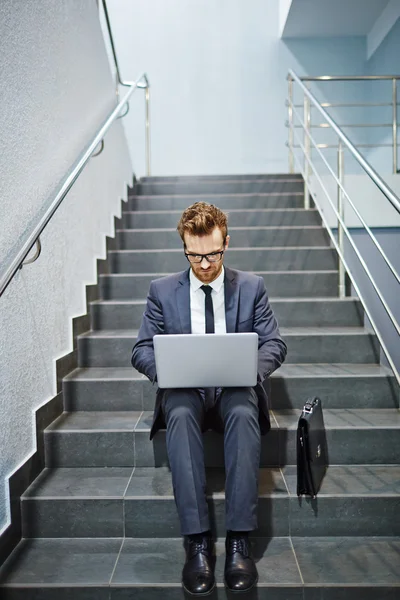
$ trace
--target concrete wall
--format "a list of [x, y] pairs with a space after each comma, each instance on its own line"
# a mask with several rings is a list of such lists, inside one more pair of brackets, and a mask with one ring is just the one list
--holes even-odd
[[[51, 200], [59, 184], [115, 103], [115, 92], [102, 37], [96, 0], [54, 2], [50, 0], [3, 0], [0, 4], [0, 88], [1, 100], [0, 123], [1, 138], [0, 169], [0, 269], [4, 268]], [[72, 317], [85, 313], [85, 284], [96, 283], [96, 257], [105, 257], [105, 235], [113, 233], [113, 215], [119, 214], [121, 197], [125, 195], [132, 171], [121, 121], [118, 121], [107, 136], [104, 153], [91, 161], [41, 236], [42, 254], [38, 261], [19, 272], [0, 300], [0, 530], [8, 523], [7, 476], [35, 450], [34, 411], [56, 394], [55, 360], [72, 351]]]
[[[279, 36], [279, 2], [275, 0], [167, 0], [109, 0], [108, 5], [123, 77], [128, 79], [133, 72], [136, 76], [146, 69], [151, 83], [152, 156], [153, 173], [159, 175], [276, 172], [287, 172], [288, 164], [286, 119], [287, 73], [291, 67], [301, 75], [320, 72], [353, 74], [364, 70], [367, 40], [359, 38], [282, 41]], [[144, 175], [144, 98], [135, 93], [131, 112], [124, 121], [136, 172]]]

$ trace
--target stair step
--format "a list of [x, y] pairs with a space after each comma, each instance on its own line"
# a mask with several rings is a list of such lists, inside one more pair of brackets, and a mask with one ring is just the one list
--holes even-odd
[[201, 194], [201, 197], [198, 193], [174, 195], [169, 194], [147, 195], [129, 195], [127, 207], [130, 211], [143, 210], [178, 210], [181, 212], [190, 205], [200, 200], [216, 205], [222, 210], [239, 209], [243, 210], [249, 208], [269, 209], [276, 208], [282, 209], [297, 208], [304, 208], [304, 192], [300, 191], [293, 193], [284, 192], [277, 193], [275, 192], [265, 193], [219, 193]]
[[[320, 226], [296, 226], [286, 227], [266, 226], [260, 227], [254, 226], [252, 227], [229, 227], [229, 233], [231, 237], [230, 248], [256, 247], [320, 247], [329, 245], [329, 236], [324, 228]], [[117, 248], [123, 250], [140, 249], [144, 250], [159, 249], [178, 249], [182, 251], [182, 241], [175, 228], [149, 228], [144, 229], [117, 229], [116, 235]]]
[[[0, 571], [2, 600], [21, 600], [29, 596], [29, 600], [70, 600], [72, 587], [74, 600], [126, 600], [133, 597], [138, 600], [159, 600], [160, 596], [168, 600], [182, 599], [181, 572], [185, 557], [181, 538], [165, 539], [134, 538], [48, 539], [23, 539]], [[259, 573], [259, 581], [253, 597], [259, 600], [314, 600], [322, 598], [326, 600], [352, 600], [357, 597], [367, 600], [396, 600], [400, 591], [398, 564], [400, 541], [394, 537], [363, 537], [293, 537], [257, 538], [252, 540], [252, 548]], [[230, 598], [223, 585], [224, 541], [216, 542], [216, 570], [217, 590], [212, 597]]]
[[[85, 412], [64, 413], [45, 430], [46, 467], [148, 467], [168, 465], [165, 443], [165, 431], [160, 431], [151, 442], [149, 436], [153, 415], [152, 411], [126, 411], [122, 412], [91, 411]], [[327, 436], [330, 464], [396, 464], [398, 460], [398, 444], [400, 429], [400, 412], [396, 409], [324, 409], [324, 417]], [[296, 465], [296, 430], [300, 410], [272, 410], [271, 431], [262, 440], [260, 467]], [[209, 430], [204, 437], [206, 467], [223, 467], [223, 436]]]
[[[321, 219], [317, 209], [249, 209], [245, 210], [241, 209], [228, 209], [228, 227], [251, 226], [300, 226], [321, 225]], [[148, 210], [146, 211], [127, 211], [122, 213], [122, 222], [124, 228], [147, 228], [170, 227], [176, 228], [178, 222], [182, 214], [182, 210]]]
[[[360, 327], [296, 327], [291, 328], [281, 328], [281, 333], [288, 346], [288, 353], [285, 364], [302, 363], [336, 363], [340, 362], [357, 363], [373, 363], [379, 360], [379, 345], [375, 335], [367, 330]], [[121, 329], [112, 330], [90, 331], [78, 337], [79, 361], [79, 367], [114, 367], [129, 366], [133, 346], [137, 337], [137, 330]]]
[[278, 173], [279, 174], [243, 174], [231, 175], [233, 174], [221, 175], [217, 174], [213, 175], [189, 175], [167, 176], [144, 176], [140, 178], [140, 183], [179, 183], [192, 182], [235, 181], [239, 182], [243, 180], [247, 181], [258, 180], [263, 180], [267, 181], [272, 180], [276, 180], [303, 181], [301, 174]]
[[[333, 298], [288, 299], [270, 298], [270, 302], [277, 320], [281, 327], [302, 326], [300, 327], [315, 326], [361, 326], [363, 319], [363, 310], [360, 301], [350, 297], [345, 299]], [[127, 327], [140, 328], [142, 317], [146, 304], [146, 300], [108, 301], [101, 300], [91, 303], [90, 308], [92, 329], [96, 330], [107, 329], [122, 329]]]
[[[295, 297], [299, 298], [310, 297], [336, 297], [338, 293], [338, 274], [337, 270], [319, 271], [260, 271], [255, 273], [263, 277], [270, 297]], [[99, 275], [99, 281], [101, 297], [106, 300], [120, 300], [141, 299], [146, 297], [152, 280], [159, 278], [169, 273], [143, 273], [139, 274], [131, 273], [127, 274], [121, 273], [117, 274]]]
[[[171, 474], [168, 468], [73, 468], [45, 469], [22, 497], [23, 537], [119, 537], [123, 536], [144, 538], [179, 537], [180, 529], [173, 494]], [[400, 488], [400, 466], [394, 465], [334, 466], [329, 467], [318, 495], [318, 515], [310, 502], [299, 503], [296, 490], [296, 467], [259, 469], [259, 504], [257, 537], [338, 535], [400, 535], [400, 520], [396, 518]], [[207, 496], [211, 512], [214, 516], [213, 534], [223, 538], [225, 530], [225, 474], [223, 469], [210, 469], [207, 473]]]
[[222, 180], [206, 181], [202, 180], [194, 181], [157, 182], [153, 181], [149, 182], [140, 182], [135, 185], [133, 192], [137, 195], [171, 195], [196, 194], [199, 196], [205, 194], [227, 194], [240, 193], [244, 194], [257, 193], [287, 193], [302, 192], [304, 189], [304, 184], [302, 180], [298, 180], [278, 178], [276, 179], [258, 179]]
[[[313, 247], [273, 247], [243, 248], [230, 248], [226, 253], [225, 261], [228, 266], [241, 270], [257, 272], [267, 270], [271, 271], [278, 270], [337, 270], [337, 252], [328, 247]], [[110, 270], [114, 273], [146, 273], [157, 272], [168, 273], [181, 271], [188, 268], [188, 263], [182, 249], [157, 249], [153, 250], [118, 250], [109, 252]]]
[[[312, 395], [321, 397], [324, 408], [398, 408], [396, 383], [393, 374], [385, 367], [375, 364], [284, 364], [265, 384], [270, 399], [271, 407], [276, 409], [293, 408], [301, 409], [306, 399]], [[150, 410], [154, 408], [156, 387], [144, 376], [131, 367], [95, 367], [74, 369], [63, 381], [63, 392], [65, 411], [99, 411]]]

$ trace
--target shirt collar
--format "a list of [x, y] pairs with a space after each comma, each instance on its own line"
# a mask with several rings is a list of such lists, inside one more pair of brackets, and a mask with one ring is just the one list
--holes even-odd
[[[213, 281], [209, 284], [212, 289], [218, 293], [223, 285], [225, 273], [224, 266], [222, 268], [220, 275]], [[190, 285], [193, 290], [196, 291], [204, 284], [196, 277], [191, 267], [190, 270], [189, 277], [190, 281]]]

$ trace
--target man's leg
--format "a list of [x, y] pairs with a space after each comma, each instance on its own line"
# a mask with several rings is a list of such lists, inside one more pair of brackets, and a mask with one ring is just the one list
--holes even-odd
[[206, 487], [202, 427], [205, 411], [204, 401], [197, 389], [170, 389], [164, 393], [162, 407], [167, 428], [166, 435], [167, 449], [172, 475], [174, 495], [180, 521], [182, 535], [186, 536], [186, 561], [182, 574], [183, 586], [190, 594], [205, 595], [211, 592], [215, 585], [214, 570], [214, 547], [209, 527], [209, 518], [206, 497]]
[[226, 481], [225, 491], [226, 499], [226, 525], [228, 532], [226, 543], [225, 581], [229, 589], [236, 591], [244, 591], [250, 589], [257, 581], [257, 571], [251, 555], [248, 539], [248, 532], [257, 528], [258, 481], [261, 441], [260, 431], [258, 419], [258, 401], [254, 388], [225, 388], [222, 392], [216, 406], [224, 424], [224, 442]]

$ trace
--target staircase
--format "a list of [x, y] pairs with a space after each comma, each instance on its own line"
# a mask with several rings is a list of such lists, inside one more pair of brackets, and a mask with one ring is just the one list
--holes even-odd
[[[79, 366], [63, 382], [65, 411], [45, 432], [47, 467], [22, 497], [23, 539], [0, 571], [0, 597], [5, 600], [125, 600], [182, 599], [180, 579], [184, 556], [168, 467], [164, 431], [148, 441], [155, 391], [149, 381], [130, 367], [130, 359], [151, 279], [188, 267], [175, 226], [183, 209], [196, 200], [210, 201], [229, 213], [230, 246], [225, 258], [226, 265], [262, 274], [288, 350], [287, 362], [271, 378], [272, 430], [262, 441], [258, 530], [253, 544], [259, 572], [258, 589], [244, 597], [274, 600], [395, 600], [400, 598], [400, 420], [396, 382], [389, 370], [379, 365], [379, 347], [374, 333], [363, 326], [363, 310], [357, 298], [337, 299], [337, 259], [316, 210], [302, 210], [303, 184], [298, 176], [283, 175], [223, 177], [143, 178], [132, 191], [116, 235], [115, 248], [108, 254], [109, 274], [100, 275], [101, 300], [91, 303], [92, 329], [78, 339]], [[302, 404], [311, 395], [318, 395], [323, 402], [330, 466], [317, 500], [296, 498], [296, 427]], [[216, 574], [218, 587], [212, 598], [228, 598], [223, 586], [224, 490], [222, 436], [208, 431], [205, 436], [210, 512], [215, 533], [219, 536]]]

